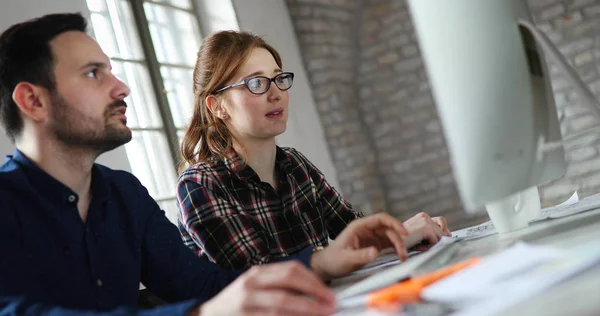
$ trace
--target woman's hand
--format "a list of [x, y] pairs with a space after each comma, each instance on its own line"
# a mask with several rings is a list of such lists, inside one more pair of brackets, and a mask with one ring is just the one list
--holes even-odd
[[423, 242], [427, 242], [427, 244], [417, 250], [425, 250], [437, 243], [443, 236], [452, 237], [451, 233], [447, 227], [446, 221], [444, 217], [434, 217], [432, 218], [427, 214], [423, 212], [416, 215], [404, 222], [404, 226], [409, 231], [409, 236], [404, 239], [405, 246], [409, 249], [421, 244]]
[[381, 250], [392, 247], [394, 248], [399, 258], [403, 260], [407, 259], [407, 253], [404, 238], [408, 237], [408, 232], [403, 225], [402, 222], [386, 213], [380, 213], [354, 220], [344, 229], [330, 245], [323, 250], [317, 252], [312, 255], [310, 264], [312, 269], [324, 280], [327, 280], [345, 275], [348, 273], [358, 269], [375, 259]]

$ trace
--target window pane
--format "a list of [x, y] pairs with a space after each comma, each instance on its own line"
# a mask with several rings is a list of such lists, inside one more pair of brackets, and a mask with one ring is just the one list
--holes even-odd
[[156, 101], [154, 92], [151, 83], [148, 71], [145, 65], [137, 63], [130, 62], [112, 61], [113, 73], [129, 87], [131, 92], [126, 99], [128, 106], [127, 112], [128, 126], [132, 128], [159, 128], [163, 126]]
[[156, 101], [148, 71], [145, 65], [137, 63], [116, 61], [112, 61], [113, 69], [113, 73], [127, 85], [129, 86], [131, 92], [129, 97], [126, 100], [130, 106], [127, 111], [128, 122], [128, 126], [134, 128], [159, 128], [163, 126]]
[[192, 85], [193, 69], [187, 69], [163, 66], [161, 68], [161, 73], [168, 100], [175, 125], [178, 128], [184, 128], [186, 125], [193, 112], [193, 98]]
[[87, 4], [88, 8], [91, 12], [102, 12], [107, 11], [106, 7], [106, 3], [105, 0], [87, 0]]
[[110, 57], [115, 57], [129, 59], [140, 60], [144, 59], [140, 41], [138, 36], [136, 30], [130, 4], [127, 0], [88, 0], [88, 6], [91, 12], [91, 20], [96, 38], [106, 54]]
[[172, 199], [159, 202], [158, 203], [161, 209], [165, 211], [166, 216], [173, 224], [177, 225], [177, 219], [178, 209], [176, 197]]
[[172, 64], [194, 66], [197, 52], [200, 44], [200, 37], [198, 24], [195, 15], [187, 12], [166, 7], [150, 3], [144, 3], [144, 8], [148, 21], [153, 44], [159, 62]]
[[111, 56], [118, 56], [118, 46], [116, 42], [116, 38], [114, 36], [114, 31], [109, 18], [97, 13], [91, 12], [91, 20], [95, 34], [95, 38], [99, 44], [106, 55]]
[[154, 0], [150, 2], [163, 3], [170, 4], [170, 5], [184, 9], [190, 10], [192, 7], [190, 0]]
[[126, 151], [132, 168], [132, 172], [139, 178], [141, 182], [148, 190], [152, 197], [157, 198], [174, 196], [176, 188], [176, 176], [173, 162], [169, 150], [166, 137], [163, 132], [153, 131], [133, 131], [133, 140], [125, 145]]

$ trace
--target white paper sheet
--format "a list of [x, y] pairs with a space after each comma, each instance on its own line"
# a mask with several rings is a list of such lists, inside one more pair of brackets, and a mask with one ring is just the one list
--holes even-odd
[[[574, 206], [579, 204], [578, 192], [574, 192], [571, 197], [564, 202], [558, 205], [542, 209], [540, 217], [532, 221], [533, 222], [544, 220], [550, 218], [557, 218], [561, 213], [564, 217], [575, 213], [573, 212], [567, 213], [568, 210], [577, 210], [580, 212], [590, 209], [590, 206], [584, 207]], [[460, 239], [470, 239], [479, 238], [495, 234], [497, 233], [492, 221], [488, 221], [481, 224], [471, 227], [452, 232], [453, 237]], [[600, 193], [598, 196], [598, 206], [600, 206]]]
[[481, 263], [473, 267], [452, 275], [436, 283], [429, 287], [423, 292], [422, 297], [429, 301], [438, 302], [448, 304], [455, 306], [462, 306], [485, 298], [496, 294], [501, 289], [496, 285], [514, 275], [520, 274], [533, 268], [564, 255], [562, 251], [550, 247], [536, 246], [530, 246], [524, 243], [520, 242], [513, 246], [499, 253], [483, 259]]
[[600, 245], [594, 241], [571, 250], [561, 250], [545, 246], [532, 246], [524, 244], [518, 244], [498, 254], [483, 260], [479, 265], [458, 273], [432, 285], [424, 291], [423, 297], [428, 300], [450, 304], [459, 308], [457, 313], [452, 315], [472, 315], [495, 314], [543, 291], [548, 288], [600, 263]]
[[566, 201], [558, 205], [542, 209], [541, 212], [541, 216], [533, 221], [532, 222], [543, 220], [549, 218], [550, 218], [555, 214], [562, 212], [566, 209], [572, 205], [577, 203], [579, 200], [578, 193], [574, 192], [572, 196]]
[[577, 203], [573, 204], [550, 215], [550, 218], [559, 218], [564, 217], [575, 214], [600, 208], [600, 194], [596, 194], [585, 198]]
[[496, 232], [495, 228], [491, 221], [488, 221], [481, 224], [471, 227], [452, 232], [453, 237], [459, 239], [469, 239], [482, 237], [490, 235], [497, 233]]

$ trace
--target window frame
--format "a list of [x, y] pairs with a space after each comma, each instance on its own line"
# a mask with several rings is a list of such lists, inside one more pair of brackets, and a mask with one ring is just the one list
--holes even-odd
[[[132, 13], [141, 44], [142, 51], [145, 57], [150, 79], [158, 107], [159, 113], [163, 122], [163, 126], [162, 130], [165, 134], [176, 174], [178, 173], [177, 167], [181, 160], [179, 145], [178, 129], [175, 124], [167, 95], [168, 94], [160, 71], [161, 65], [188, 68], [182, 65], [179, 65], [159, 62], [153, 43], [148, 21], [144, 9], [145, 2], [163, 6], [171, 9], [180, 10], [193, 14], [196, 19], [199, 34], [202, 38], [205, 36], [195, 0], [189, 0], [191, 5], [191, 9], [185, 9], [162, 2], [150, 0], [127, 0], [131, 5]], [[143, 127], [141, 130], [148, 130]]]

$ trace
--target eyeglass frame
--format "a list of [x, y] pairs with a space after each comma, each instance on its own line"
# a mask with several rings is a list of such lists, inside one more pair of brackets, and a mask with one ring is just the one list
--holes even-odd
[[[291, 75], [292, 84], [288, 88], [284, 89], [279, 88], [275, 82], [275, 84], [278, 89], [282, 91], [286, 91], [290, 89], [293, 84], [294, 76], [295, 76], [293, 72], [282, 72], [271, 78], [264, 76], [255, 76], [248, 78], [236, 83], [226, 86], [215, 91], [214, 90], [213, 95], [228, 89], [244, 85], [248, 90], [251, 93], [255, 95], [261, 95], [269, 91], [272, 83], [276, 80], [275, 79], [283, 75]], [[257, 78], [264, 78], [269, 81], [268, 86], [264, 92], [260, 93], [253, 92], [248, 85], [247, 82], [252, 79], [256, 79]]]

